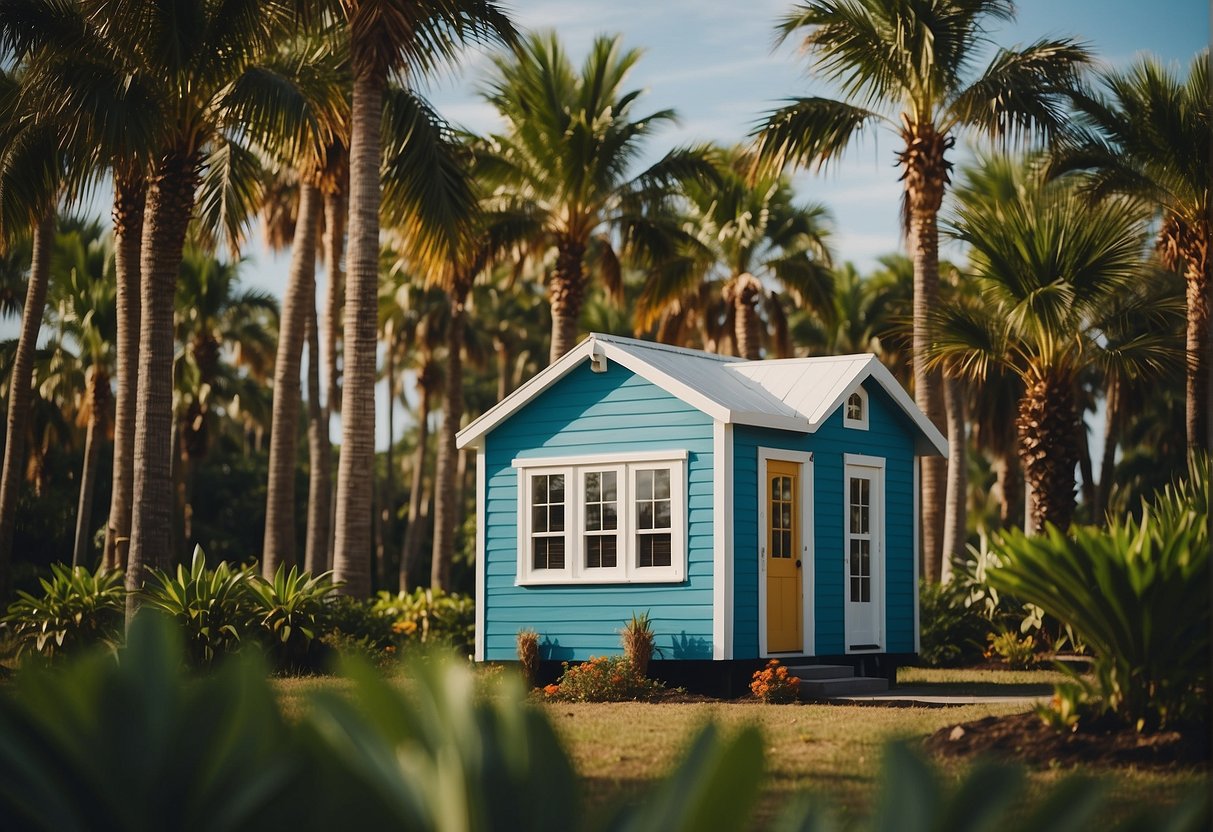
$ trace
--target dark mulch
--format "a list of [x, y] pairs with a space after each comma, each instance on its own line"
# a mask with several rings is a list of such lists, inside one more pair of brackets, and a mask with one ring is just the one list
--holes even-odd
[[1065, 767], [1076, 765], [1103, 767], [1133, 766], [1166, 768], [1178, 765], [1208, 766], [1210, 761], [1210, 737], [1207, 729], [1173, 730], [1142, 734], [1108, 720], [1095, 721], [1072, 732], [1061, 732], [1047, 725], [1033, 712], [1000, 717], [991, 717], [942, 728], [925, 740], [925, 746], [931, 752], [943, 757], [965, 758], [987, 756], [1013, 760], [1039, 766], [1059, 765]]

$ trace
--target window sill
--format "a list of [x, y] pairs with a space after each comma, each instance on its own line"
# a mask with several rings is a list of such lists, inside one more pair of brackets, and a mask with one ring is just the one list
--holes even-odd
[[686, 582], [685, 576], [667, 572], [659, 575], [638, 577], [630, 576], [593, 578], [562, 576], [542, 577], [533, 576], [516, 579], [515, 586], [559, 586], [582, 587], [617, 585], [677, 584]]

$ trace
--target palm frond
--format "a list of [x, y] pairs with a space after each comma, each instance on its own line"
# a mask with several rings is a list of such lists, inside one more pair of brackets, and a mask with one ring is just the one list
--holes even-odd
[[204, 160], [203, 172], [197, 189], [194, 237], [203, 248], [211, 248], [223, 243], [235, 257], [246, 240], [248, 229], [254, 217], [261, 209], [265, 192], [265, 182], [269, 177], [260, 156], [237, 143], [221, 137]]
[[756, 170], [781, 171], [791, 166], [822, 170], [831, 162], [839, 159], [851, 143], [873, 122], [883, 118], [873, 111], [840, 101], [818, 97], [792, 99], [788, 105], [769, 114], [764, 122], [751, 133]]

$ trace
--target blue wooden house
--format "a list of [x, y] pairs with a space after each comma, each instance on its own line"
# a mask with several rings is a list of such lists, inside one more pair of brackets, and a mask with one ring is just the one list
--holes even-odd
[[658, 660], [753, 664], [768, 657], [817, 661], [870, 655], [902, 659], [918, 650], [918, 455], [946, 455], [946, 441], [874, 355], [752, 361], [596, 333], [460, 432], [457, 444], [477, 450], [476, 660], [513, 660], [517, 631], [531, 627], [540, 634], [542, 659], [572, 661], [621, 652], [618, 631], [635, 612], [648, 612], [657, 636]]

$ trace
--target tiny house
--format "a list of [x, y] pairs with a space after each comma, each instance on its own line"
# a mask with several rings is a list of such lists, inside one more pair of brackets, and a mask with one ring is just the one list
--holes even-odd
[[657, 638], [657, 663], [682, 662], [747, 670], [771, 656], [803, 662], [878, 657], [877, 665], [902, 661], [918, 650], [918, 456], [946, 454], [946, 440], [874, 355], [750, 361], [620, 337], [594, 334], [460, 432], [457, 445], [477, 450], [476, 660], [512, 661], [517, 631], [528, 627], [539, 632], [543, 660], [577, 661], [621, 651], [618, 631], [635, 612], [648, 612]]

